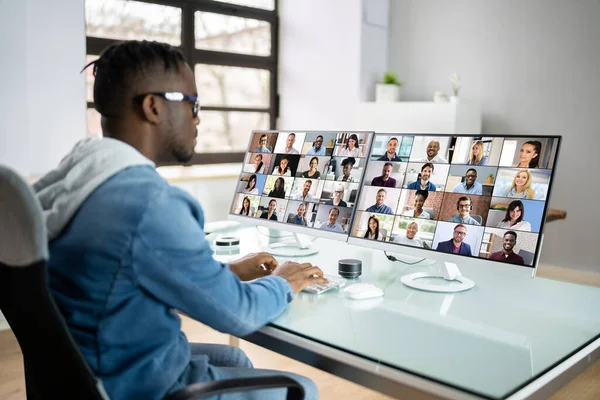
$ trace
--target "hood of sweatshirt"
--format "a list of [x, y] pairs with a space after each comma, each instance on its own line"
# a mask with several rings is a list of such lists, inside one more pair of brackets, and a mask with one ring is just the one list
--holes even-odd
[[49, 172], [36, 182], [33, 187], [42, 207], [49, 240], [55, 239], [67, 225], [88, 196], [99, 186], [114, 175], [128, 167], [146, 165], [155, 167], [154, 163], [133, 147], [119, 140], [108, 138], [87, 138], [78, 142], [67, 156], [63, 158], [57, 168]]

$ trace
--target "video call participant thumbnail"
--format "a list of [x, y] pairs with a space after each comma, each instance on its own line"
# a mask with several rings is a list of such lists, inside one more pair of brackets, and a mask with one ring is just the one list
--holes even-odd
[[423, 241], [416, 236], [419, 231], [419, 225], [416, 221], [412, 221], [407, 225], [406, 230], [406, 235], [398, 235], [394, 238], [393, 242], [405, 245], [408, 245], [416, 247], [424, 247]]
[[289, 157], [285, 155], [284, 156], [280, 158], [279, 166], [275, 166], [273, 170], [272, 175], [283, 176], [292, 176], [291, 168], [288, 166], [289, 162]]
[[320, 136], [317, 136], [314, 142], [312, 147], [308, 150], [306, 154], [310, 156], [325, 156], [326, 154], [326, 149], [323, 145], [324, 141], [324, 139], [322, 135], [318, 135]]
[[471, 168], [466, 171], [466, 173], [464, 177], [464, 181], [457, 184], [452, 190], [453, 193], [468, 194], [479, 195], [483, 195], [483, 188], [482, 184], [476, 181], [477, 177], [477, 169]]
[[469, 157], [466, 163], [468, 165], [479, 166], [483, 166], [488, 164], [488, 157], [484, 155], [484, 146], [482, 141], [478, 139], [472, 146], [469, 155]]
[[524, 265], [524, 259], [513, 251], [513, 249], [517, 242], [517, 233], [513, 231], [506, 231], [503, 236], [503, 250], [496, 252], [492, 253], [489, 257], [490, 260], [495, 260], [515, 264]]
[[433, 173], [434, 169], [434, 165], [431, 163], [425, 163], [421, 168], [421, 172], [418, 179], [414, 182], [409, 184], [406, 188], [413, 190], [421, 190], [436, 191], [436, 187], [431, 181], [430, 183], [430, 178]]
[[469, 244], [463, 242], [467, 234], [467, 228], [464, 224], [459, 224], [454, 227], [452, 239], [443, 242], [439, 242], [436, 248], [436, 250], [447, 253], [451, 253], [465, 255], [472, 255], [471, 248]]
[[312, 186], [312, 182], [309, 178], [303, 183], [303, 188], [301, 192], [299, 191], [293, 194], [291, 197], [292, 200], [300, 200], [304, 202], [313, 202], [315, 201], [314, 197], [310, 192]]
[[273, 150], [271, 146], [267, 146], [268, 138], [267, 134], [262, 134], [259, 139], [259, 144], [257, 148], [252, 151], [255, 153], [272, 153]]
[[364, 234], [364, 238], [368, 239], [372, 239], [381, 241], [384, 239], [382, 234], [380, 231], [380, 222], [379, 218], [375, 215], [371, 215], [368, 220], [368, 225], [367, 223], [368, 228]]
[[399, 143], [398, 144], [398, 139], [394, 137], [393, 137], [388, 140], [386, 154], [385, 154], [378, 159], [378, 161], [402, 161], [401, 156], [400, 158], [397, 154], [397, 150]]
[[498, 228], [518, 230], [530, 232], [531, 230], [531, 224], [527, 221], [524, 220], [525, 211], [523, 202], [520, 200], [513, 200], [509, 205], [507, 209], [506, 214], [504, 218], [497, 226]]
[[319, 159], [315, 156], [316, 157], [312, 157], [309, 163], [309, 170], [305, 171], [301, 174], [301, 177], [305, 178], [318, 179], [320, 178], [321, 174], [317, 169], [319, 163]]
[[280, 177], [276, 179], [272, 190], [268, 193], [268, 197], [274, 197], [283, 199], [285, 196], [285, 180], [281, 177]]
[[435, 140], [431, 140], [428, 145], [426, 149], [426, 157], [417, 161], [421, 162], [436, 163], [448, 163], [448, 161], [440, 155], [438, 154], [440, 150], [440, 145], [439, 141]]
[[481, 225], [479, 222], [470, 216], [470, 212], [472, 209], [472, 199], [467, 196], [461, 196], [457, 201], [456, 207], [458, 212], [458, 214], [449, 219], [448, 222], [453, 222], [462, 224]]
[[373, 178], [371, 182], [371, 186], [391, 187], [394, 188], [396, 187], [396, 180], [390, 176], [393, 168], [393, 164], [387, 161], [382, 168], [382, 175], [377, 177]]
[[344, 185], [340, 183], [336, 183], [334, 186], [334, 191], [333, 198], [328, 200], [323, 204], [328, 205], [332, 205], [342, 207], [347, 207], [347, 203], [343, 200], [342, 201], [344, 194], [345, 190]]
[[276, 221], [278, 220], [276, 210], [277, 205], [277, 201], [275, 199], [271, 199], [269, 202], [267, 210], [263, 210], [259, 218], [264, 219]]
[[427, 212], [423, 208], [426, 201], [429, 195], [427, 190], [417, 190], [415, 194], [414, 201], [414, 208], [410, 210], [404, 211], [403, 216], [426, 219], [431, 219], [431, 215]]
[[378, 190], [376, 195], [375, 204], [374, 204], [366, 209], [367, 212], [370, 212], [382, 214], [393, 214], [392, 208], [385, 204], [384, 204], [387, 194], [385, 189]]
[[523, 144], [519, 152], [519, 163], [514, 167], [521, 168], [537, 168], [539, 165], [540, 156], [542, 149], [542, 145], [540, 141], [535, 140], [533, 141], [528, 141]]
[[520, 169], [516, 174], [510, 187], [504, 194], [505, 197], [517, 198], [522, 199], [534, 199], [535, 194], [535, 190], [531, 187], [532, 183], [532, 176], [530, 171], [526, 169]]
[[329, 231], [343, 233], [343, 228], [341, 224], [337, 222], [339, 216], [340, 210], [335, 207], [329, 209], [328, 220], [320, 225], [319, 229], [327, 230]]
[[298, 207], [297, 211], [295, 215], [291, 213], [289, 214], [287, 219], [286, 222], [292, 224], [300, 225], [303, 226], [307, 226], [306, 213], [306, 207], [307, 207], [305, 203], [300, 203]]
[[338, 154], [338, 156], [351, 157], [361, 157], [361, 150], [359, 146], [359, 142], [357, 134], [351, 134], [348, 138], [345, 144], [342, 145]]
[[342, 169], [342, 173], [337, 180], [343, 182], [349, 182], [354, 183], [358, 182], [358, 180], [351, 176], [351, 173], [352, 169], [356, 162], [356, 159], [353, 157], [349, 157], [344, 159], [343, 159], [341, 163]]

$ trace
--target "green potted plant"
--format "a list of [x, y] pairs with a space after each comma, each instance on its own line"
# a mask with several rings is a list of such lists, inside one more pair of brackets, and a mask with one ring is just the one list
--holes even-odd
[[383, 82], [376, 83], [376, 102], [392, 102], [399, 101], [400, 97], [400, 88], [404, 83], [398, 80], [396, 74], [392, 72], [386, 72], [383, 78]]
[[486, 178], [485, 184], [488, 185], [492, 185], [494, 181], [494, 174], [489, 174]]

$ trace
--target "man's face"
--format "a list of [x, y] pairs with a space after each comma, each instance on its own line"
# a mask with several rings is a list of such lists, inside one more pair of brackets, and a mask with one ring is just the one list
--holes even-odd
[[297, 213], [299, 217], [302, 217], [304, 215], [305, 211], [305, 206], [306, 205], [302, 204], [298, 207]]
[[431, 141], [428, 145], [427, 150], [426, 150], [428, 158], [431, 159], [435, 157], [438, 153], [440, 148], [439, 145], [439, 143], [435, 141]]
[[458, 210], [460, 214], [463, 219], [469, 216], [471, 204], [469, 200], [463, 200], [458, 203]]
[[318, 150], [320, 149], [323, 143], [323, 139], [322, 137], [318, 137], [315, 141], [315, 149]]
[[416, 223], [411, 223], [407, 226], [406, 235], [409, 239], [413, 239], [417, 233], [418, 232], [418, 228]]
[[348, 163], [343, 166], [343, 172], [344, 176], [349, 176], [352, 169], [352, 165], [349, 163]]
[[389, 166], [384, 166], [382, 170], [382, 174], [383, 180], [388, 180], [391, 174], [392, 170], [392, 166], [391, 166], [387, 165]]
[[303, 186], [303, 194], [306, 195], [309, 191], [311, 187], [312, 183], [311, 181], [306, 181]]
[[259, 139], [259, 144], [261, 148], [265, 148], [267, 145], [267, 136], [264, 136]]
[[387, 149], [388, 154], [392, 155], [396, 153], [398, 145], [398, 141], [396, 140], [391, 140], [388, 142]]
[[474, 171], [468, 171], [465, 176], [465, 180], [467, 187], [471, 187], [476, 180], [477, 178], [477, 173]]
[[[164, 149], [157, 164], [166, 161], [175, 161], [181, 163], [185, 163], [192, 158], [197, 141], [197, 126], [200, 121], [198, 116], [194, 117], [192, 109], [193, 107], [192, 103], [186, 101], [178, 102], [164, 100], [166, 107], [167, 117], [160, 124], [163, 131], [161, 135], [164, 139], [161, 145]], [[169, 73], [166, 80], [161, 84], [169, 87], [167, 91], [181, 92], [185, 94], [197, 96], [197, 92], [193, 73], [191, 69], [187, 64], [181, 63], [179, 71]]]
[[459, 243], [461, 243], [464, 239], [466, 235], [467, 232], [465, 227], [461, 226], [455, 228], [453, 234], [453, 238], [454, 242]]
[[376, 198], [376, 202], [377, 206], [381, 206], [384, 202], [386, 197], [386, 192], [382, 191], [381, 191], [377, 193]]
[[337, 209], [331, 209], [328, 216], [328, 221], [330, 226], [335, 224], [337, 220], [339, 213]]
[[344, 193], [344, 190], [342, 189], [340, 190], [335, 190], [335, 193], [334, 193], [336, 201], [339, 202], [339, 201], [342, 197]]
[[421, 178], [423, 181], [427, 181], [429, 180], [432, 173], [432, 169], [430, 167], [426, 167], [422, 170], [421, 174]]
[[506, 252], [511, 252], [513, 249], [516, 243], [516, 238], [511, 234], [505, 234], [503, 240], [503, 247]]
[[289, 149], [293, 148], [292, 147], [295, 142], [295, 135], [289, 134], [286, 141], [286, 147]]

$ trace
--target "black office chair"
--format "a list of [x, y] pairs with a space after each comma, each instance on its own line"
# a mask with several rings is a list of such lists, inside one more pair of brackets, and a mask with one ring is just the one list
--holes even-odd
[[[47, 262], [48, 258], [47, 235], [40, 205], [30, 187], [13, 171], [0, 165], [0, 307], [19, 343], [23, 354], [27, 400], [54, 399], [74, 399], [109, 400], [100, 382], [94, 375], [70, 334], [65, 322], [50, 293], [47, 281]], [[288, 388], [287, 399], [304, 399], [304, 390], [298, 382], [286, 376], [235, 379], [193, 384], [169, 396], [165, 400], [190, 400], [230, 392], [277, 388]]]

